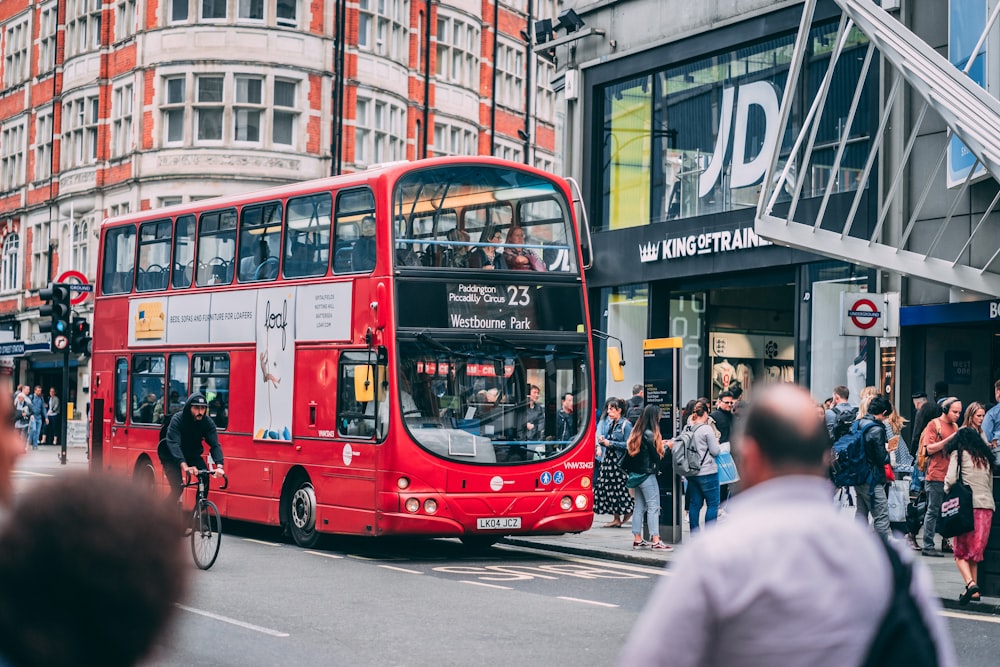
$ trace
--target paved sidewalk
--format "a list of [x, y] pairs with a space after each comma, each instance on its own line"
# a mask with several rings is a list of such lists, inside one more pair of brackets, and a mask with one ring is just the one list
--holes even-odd
[[[689, 527], [684, 523], [681, 543], [676, 545], [673, 552], [656, 552], [648, 550], [633, 551], [631, 546], [632, 540], [630, 528], [626, 525], [620, 528], [603, 528], [613, 518], [605, 515], [596, 515], [592, 529], [582, 533], [557, 536], [525, 537], [507, 537], [504, 541], [510, 544], [557, 552], [615, 560], [669, 568], [671, 560], [684, 549], [684, 543], [690, 539]], [[917, 557], [930, 570], [935, 589], [944, 607], [966, 611], [1000, 615], [1000, 598], [982, 596], [984, 601], [963, 606], [958, 605], [958, 596], [965, 586], [953, 559], [946, 554], [945, 558]]]

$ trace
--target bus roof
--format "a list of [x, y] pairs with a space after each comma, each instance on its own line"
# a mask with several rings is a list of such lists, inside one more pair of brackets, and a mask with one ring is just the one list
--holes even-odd
[[362, 171], [304, 181], [299, 181], [259, 190], [255, 190], [152, 209], [129, 213], [104, 219], [101, 226], [111, 226], [125, 222], [139, 222], [163, 218], [205, 209], [241, 205], [254, 201], [261, 201], [298, 195], [304, 190], [322, 190], [326, 188], [344, 188], [372, 182], [381, 178], [398, 179], [401, 175], [414, 170], [444, 166], [471, 164], [501, 166], [534, 173], [549, 178], [559, 179], [559, 177], [522, 163], [517, 163], [490, 156], [446, 156], [411, 161], [405, 160], [373, 165]]

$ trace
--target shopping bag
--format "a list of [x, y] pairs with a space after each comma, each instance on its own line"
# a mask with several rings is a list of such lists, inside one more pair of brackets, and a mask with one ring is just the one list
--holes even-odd
[[888, 505], [889, 521], [895, 523], [904, 523], [907, 517], [906, 512], [907, 505], [909, 501], [909, 482], [906, 480], [896, 480], [889, 486], [888, 501]]
[[943, 537], [949, 538], [968, 533], [974, 529], [974, 516], [972, 504], [972, 492], [971, 487], [960, 479], [952, 486], [942, 502], [940, 518], [937, 530]]
[[718, 469], [720, 484], [731, 484], [739, 481], [740, 477], [734, 460], [730, 451], [722, 451], [715, 459]]

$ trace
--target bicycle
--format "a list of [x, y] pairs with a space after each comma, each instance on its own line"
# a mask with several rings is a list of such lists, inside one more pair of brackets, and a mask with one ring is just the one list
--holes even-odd
[[[213, 565], [217, 557], [221, 544], [221, 518], [217, 506], [208, 498], [209, 484], [209, 478], [214, 474], [212, 470], [200, 469], [197, 473], [197, 481], [192, 482], [190, 469], [186, 473], [186, 480], [182, 487], [197, 486], [195, 505], [192, 513], [191, 534], [191, 547], [192, 555], [196, 564], [200, 569], [207, 570]], [[228, 477], [223, 473], [224, 484], [218, 489], [223, 490], [228, 487]]]

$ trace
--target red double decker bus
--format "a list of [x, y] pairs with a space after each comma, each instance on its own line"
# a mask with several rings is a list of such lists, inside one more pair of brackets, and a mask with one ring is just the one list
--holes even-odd
[[490, 158], [466, 157], [393, 164], [358, 173], [107, 219], [102, 228], [92, 358], [93, 467], [126, 473], [145, 483], [166, 485], [156, 453], [161, 424], [195, 391], [205, 394], [225, 451], [230, 487], [212, 495], [225, 517], [285, 527], [299, 546], [313, 545], [320, 534], [457, 536], [472, 542], [491, 542], [503, 535], [575, 532], [591, 527], [594, 441], [592, 350], [573, 199], [565, 181], [531, 168]]

